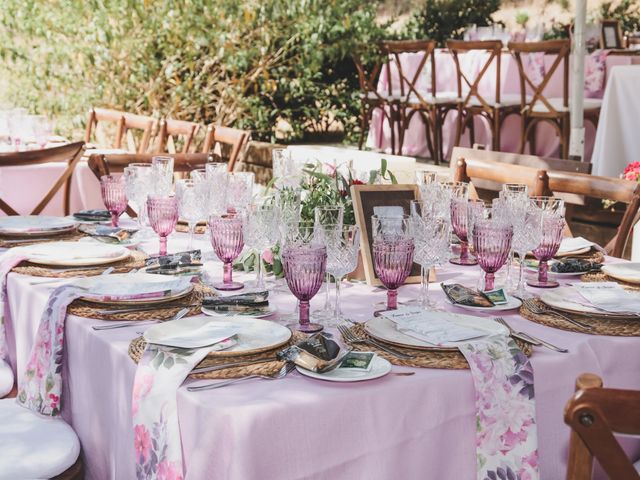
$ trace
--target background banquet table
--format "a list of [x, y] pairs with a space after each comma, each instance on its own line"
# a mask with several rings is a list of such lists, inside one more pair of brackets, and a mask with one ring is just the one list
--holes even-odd
[[[336, 384], [309, 379], [295, 372], [281, 381], [252, 381], [217, 390], [189, 394], [183, 386], [178, 391], [178, 408], [187, 479], [221, 478], [234, 479], [340, 478], [344, 479], [433, 478], [448, 479], [475, 478], [475, 422], [474, 389], [470, 372], [394, 367], [394, 371], [414, 370], [416, 374], [409, 377], [391, 375], [364, 383]], [[135, 365], [126, 352], [132, 339], [150, 324], [108, 331], [94, 331], [90, 326], [106, 322], [71, 316], [66, 321], [63, 415], [81, 439], [88, 479], [134, 478], [134, 444], [130, 408]], [[504, 317], [513, 325], [571, 350], [567, 355], [536, 349], [531, 359], [535, 376], [541, 479], [564, 479], [569, 432], [562, 419], [563, 406], [572, 393], [574, 379], [582, 372], [591, 371], [603, 377], [606, 386], [639, 389], [640, 352], [637, 338], [605, 337], [560, 331], [529, 322], [513, 313]], [[52, 283], [30, 284], [45, 280], [12, 273], [8, 277], [7, 328], [12, 366], [23, 371]], [[344, 310], [359, 322], [368, 319], [385, 292], [362, 284], [343, 290]], [[438, 280], [476, 284], [479, 268], [448, 265], [438, 271]], [[294, 310], [294, 300], [291, 294], [275, 294], [271, 297], [281, 314]], [[169, 240], [169, 251], [185, 248], [185, 234], [173, 234]], [[400, 300], [418, 295], [418, 285], [401, 287]], [[640, 441], [627, 442], [630, 455], [640, 457]], [[145, 249], [156, 251], [156, 239], [144, 244]], [[217, 263], [206, 266], [218, 274], [222, 266]], [[201, 238], [197, 246], [209, 251], [208, 242]], [[435, 297], [444, 305], [441, 290], [434, 288]], [[188, 380], [188, 384], [205, 382]]]
[[[457, 79], [455, 65], [452, 55], [446, 50], [438, 49], [435, 56], [437, 92], [457, 92]], [[503, 52], [501, 59], [501, 95], [503, 99], [520, 97], [520, 85], [518, 67], [514, 57], [509, 52]], [[430, 157], [426, 141], [425, 130], [421, 120], [415, 115], [411, 122], [405, 136], [402, 154], [424, 157]], [[390, 151], [391, 145], [390, 129], [381, 112], [377, 109], [373, 114], [366, 146]], [[504, 121], [501, 131], [501, 151], [518, 152], [521, 126], [519, 116], [512, 115]], [[559, 147], [559, 142], [552, 127], [548, 125], [539, 125], [537, 133], [537, 155], [549, 157], [556, 155]], [[462, 70], [473, 79], [485, 62], [488, 54], [481, 52], [470, 52], [459, 55]], [[443, 128], [443, 149], [445, 158], [449, 158], [455, 139], [455, 111], [448, 115]], [[640, 56], [630, 55], [608, 55], [605, 60], [605, 81], [613, 66], [640, 64]], [[496, 67], [494, 62], [485, 74], [479, 86], [480, 94], [490, 98], [495, 96]], [[404, 75], [411, 80], [421, 59], [421, 54], [405, 53], [400, 56]], [[563, 74], [560, 66], [545, 89], [545, 94], [549, 97], [562, 97]], [[479, 119], [475, 121], [476, 143], [491, 145], [491, 135], [488, 126]], [[585, 161], [590, 161], [595, 135], [595, 127], [586, 121]], [[594, 82], [585, 87], [585, 97], [590, 98], [602, 98], [604, 91], [604, 84], [598, 89]], [[386, 91], [388, 79], [384, 68], [378, 84], [378, 91]], [[424, 75], [418, 82], [419, 90], [428, 90], [428, 75]], [[392, 67], [392, 85], [398, 85], [397, 69]], [[545, 56], [545, 67], [549, 69], [553, 61], [553, 57]], [[461, 143], [469, 144], [468, 131]]]
[[592, 174], [615, 177], [619, 177], [629, 163], [640, 161], [640, 135], [638, 135], [638, 122], [640, 118], [640, 96], [637, 91], [640, 84], [640, 64], [630, 66], [617, 66], [611, 70], [604, 96], [600, 118], [600, 122], [595, 140], [594, 153], [592, 159], [593, 167]]

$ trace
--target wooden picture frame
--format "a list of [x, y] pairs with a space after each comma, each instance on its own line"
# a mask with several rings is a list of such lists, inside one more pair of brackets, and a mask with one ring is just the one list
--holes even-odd
[[[375, 274], [372, 251], [372, 225], [371, 218], [374, 213], [374, 207], [388, 207], [399, 206], [403, 208], [405, 214], [410, 214], [410, 201], [419, 199], [419, 187], [415, 184], [395, 184], [391, 185], [351, 185], [351, 193], [356, 222], [361, 232], [361, 249], [362, 259], [366, 281], [368, 285], [378, 286], [382, 284]], [[421, 282], [420, 266], [414, 262], [411, 274], [404, 283], [417, 283]]]
[[601, 49], [622, 49], [623, 47], [622, 36], [619, 22], [616, 20], [603, 20], [601, 23]]

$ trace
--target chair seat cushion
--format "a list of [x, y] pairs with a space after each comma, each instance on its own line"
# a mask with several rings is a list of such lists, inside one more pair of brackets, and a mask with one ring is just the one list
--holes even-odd
[[60, 418], [53, 419], [41, 416], [21, 406], [13, 399], [0, 399], [0, 479], [35, 479], [50, 478], [60, 474], [71, 467], [76, 461], [80, 452], [80, 444], [78, 438], [72, 428]]
[[5, 396], [12, 390], [14, 382], [14, 377], [13, 372], [11, 368], [4, 360], [0, 360], [0, 398]]
[[636, 469], [640, 474], [640, 460], [639, 460], [634, 463], [635, 470]]
[[[548, 98], [547, 100], [556, 111], [561, 112], [568, 112], [570, 109], [570, 104], [567, 108], [562, 104], [564, 103], [562, 98]], [[590, 110], [599, 109], [602, 104], [602, 99], [590, 98], [584, 98], [584, 110]], [[550, 111], [545, 104], [540, 101], [536, 101], [535, 105], [533, 107], [533, 111], [539, 113], [545, 113]]]
[[[483, 98], [490, 106], [498, 108], [501, 107], [508, 107], [519, 106], [521, 99], [519, 94], [502, 94], [500, 98], [500, 103], [496, 102], [494, 97], [488, 96], [483, 96]], [[473, 107], [477, 107], [482, 105], [482, 104], [477, 97], [472, 97], [469, 101], [469, 106]]]

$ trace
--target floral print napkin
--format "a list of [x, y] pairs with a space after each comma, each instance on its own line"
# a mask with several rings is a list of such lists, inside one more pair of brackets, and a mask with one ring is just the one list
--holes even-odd
[[459, 348], [469, 363], [475, 387], [476, 415], [477, 430], [476, 434], [477, 474], [478, 480], [539, 480], [537, 441], [537, 430], [535, 418], [534, 385], [533, 371], [529, 360], [510, 337], [494, 335], [485, 339], [465, 344]]
[[524, 55], [524, 65], [530, 80], [535, 86], [539, 86], [542, 82], [546, 74], [545, 60], [545, 56], [544, 52], [535, 52]]
[[5, 321], [6, 289], [6, 281], [8, 273], [16, 266], [27, 258], [18, 251], [13, 250], [9, 250], [2, 254], [0, 261], [0, 360], [6, 360], [8, 356], [8, 351], [6, 343]]
[[585, 90], [590, 94], [594, 94], [604, 89], [606, 74], [606, 59], [609, 51], [605, 50], [597, 50], [586, 56], [585, 61]]

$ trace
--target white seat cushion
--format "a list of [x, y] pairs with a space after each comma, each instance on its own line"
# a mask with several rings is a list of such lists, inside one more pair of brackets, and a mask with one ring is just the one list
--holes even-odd
[[[563, 98], [548, 98], [547, 100], [556, 111], [561, 112], [566, 112], [570, 110], [570, 106], [566, 108], [563, 104]], [[590, 98], [584, 98], [584, 110], [590, 110], [600, 108], [602, 104], [602, 99]], [[537, 100], [533, 108], [533, 111], [539, 113], [549, 112], [549, 110], [544, 103], [539, 100]], [[571, 103], [569, 101], [569, 106]]]
[[[490, 105], [494, 107], [508, 107], [513, 106], [520, 105], [520, 95], [514, 94], [502, 94], [498, 104], [492, 96], [483, 96], [483, 99]], [[480, 106], [482, 105], [478, 98], [474, 96], [469, 100], [469, 106]]]
[[8, 394], [12, 390], [14, 382], [14, 376], [11, 368], [4, 360], [0, 360], [0, 398], [1, 398]]
[[78, 438], [72, 428], [60, 418], [53, 419], [41, 416], [17, 404], [14, 398], [0, 400], [0, 475], [0, 479], [35, 479], [50, 478], [62, 473], [75, 463], [80, 453], [80, 444]]
[[408, 104], [419, 104], [423, 101], [429, 104], [439, 104], [460, 102], [462, 100], [458, 97], [456, 92], [437, 92], [435, 97], [429, 92], [421, 92], [422, 100], [415, 93], [411, 93], [408, 98]]

